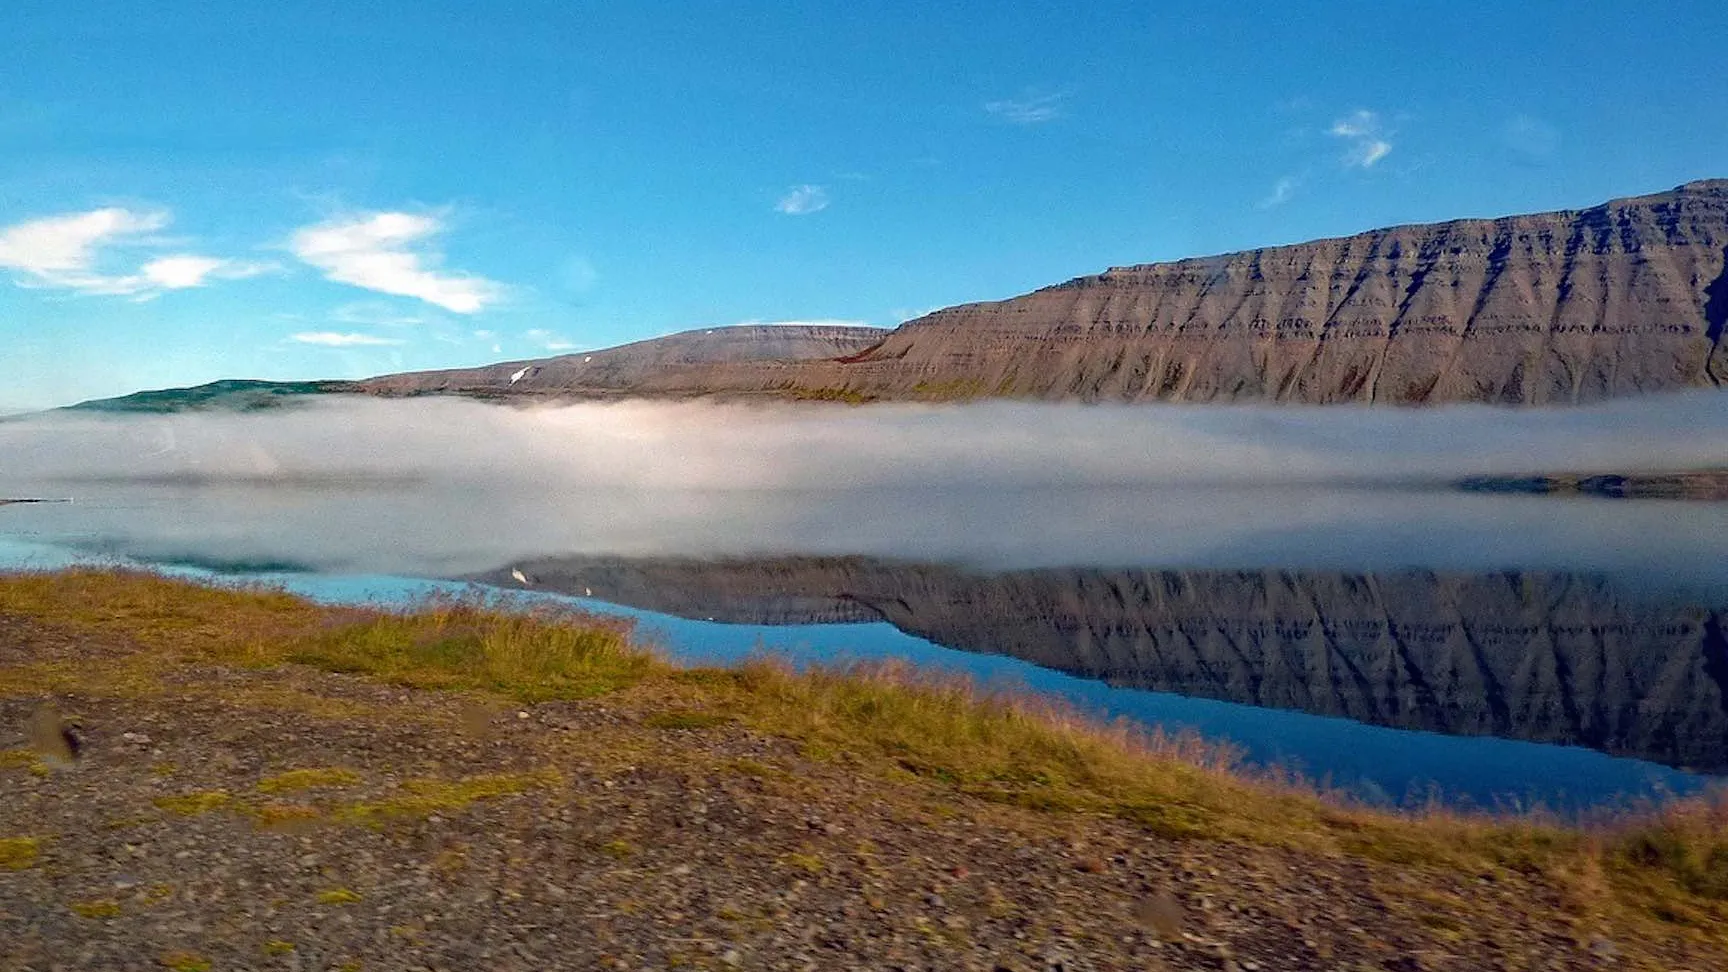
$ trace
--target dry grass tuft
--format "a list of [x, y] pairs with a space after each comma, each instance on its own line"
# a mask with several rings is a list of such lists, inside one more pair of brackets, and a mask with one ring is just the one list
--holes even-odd
[[163, 953], [158, 959], [158, 963], [172, 972], [210, 972], [213, 966], [211, 961], [196, 953], [184, 950], [173, 950]]
[[154, 805], [163, 810], [183, 816], [195, 816], [213, 812], [227, 808], [233, 803], [233, 798], [227, 791], [214, 790], [159, 797], [152, 801]]
[[471, 602], [438, 600], [410, 612], [381, 614], [360, 622], [323, 631], [303, 640], [288, 652], [287, 660], [335, 671], [359, 673], [418, 688], [484, 690], [525, 702], [590, 697], [619, 689], [666, 670], [667, 665], [631, 644], [629, 624], [573, 612], [543, 610], [520, 614], [508, 613]]
[[518, 794], [559, 784], [563, 778], [550, 770], [535, 773], [478, 775], [454, 781], [425, 778], [405, 781], [397, 793], [379, 800], [360, 802], [337, 807], [333, 815], [338, 822], [377, 826], [394, 819], [412, 819], [460, 811], [478, 801]]
[[11, 769], [21, 769], [38, 776], [46, 775], [49, 771], [48, 767], [37, 753], [29, 749], [13, 749], [0, 752], [0, 770]]
[[35, 866], [39, 855], [41, 840], [34, 837], [0, 838], [0, 870], [20, 871]]
[[304, 804], [265, 802], [246, 808], [246, 813], [250, 815], [259, 829], [278, 831], [293, 831], [311, 826], [323, 819], [323, 813], [318, 807]]
[[268, 777], [260, 781], [257, 788], [260, 792], [271, 794], [289, 793], [310, 789], [352, 787], [362, 783], [363, 779], [359, 773], [345, 768], [306, 768], [288, 771]]
[[118, 902], [110, 899], [72, 902], [69, 906], [72, 911], [82, 917], [90, 919], [107, 919], [117, 917], [122, 914], [122, 909]]

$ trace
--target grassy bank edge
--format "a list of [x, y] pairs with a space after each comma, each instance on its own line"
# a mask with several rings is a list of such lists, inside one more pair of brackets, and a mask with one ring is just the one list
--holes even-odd
[[322, 606], [278, 590], [198, 584], [143, 572], [79, 569], [0, 575], [0, 613], [27, 617], [68, 633], [88, 632], [135, 649], [102, 661], [36, 662], [0, 669], [0, 696], [151, 691], [157, 675], [189, 662], [261, 668], [298, 663], [424, 689], [477, 692], [526, 704], [603, 696], [630, 702], [650, 729], [697, 730], [731, 723], [796, 742], [807, 755], [888, 779], [915, 781], [1041, 812], [1113, 815], [1167, 838], [1225, 841], [1368, 859], [1410, 870], [1445, 869], [1487, 880], [1537, 880], [1555, 887], [1579, 921], [1607, 923], [1631, 934], [1684, 934], [1728, 946], [1728, 800], [1717, 793], [1581, 826], [1534, 814], [1467, 814], [1434, 807], [1406, 814], [1355, 806], [1296, 781], [1244, 771], [1218, 746], [1093, 720], [1044, 697], [983, 691], [960, 680], [930, 678], [904, 666], [878, 665], [797, 672], [767, 657], [733, 668], [680, 668], [637, 642], [627, 622], [555, 607], [511, 608], [478, 600], [434, 600], [401, 610]]

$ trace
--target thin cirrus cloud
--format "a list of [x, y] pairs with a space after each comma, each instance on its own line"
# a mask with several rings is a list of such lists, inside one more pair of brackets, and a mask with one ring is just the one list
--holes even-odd
[[1069, 93], [1064, 91], [1039, 94], [1029, 92], [1018, 98], [999, 99], [986, 102], [983, 107], [988, 114], [1007, 122], [1018, 125], [1035, 125], [1055, 120], [1064, 114], [1065, 102]]
[[811, 184], [802, 184], [791, 187], [777, 202], [775, 208], [778, 212], [789, 215], [807, 215], [826, 209], [830, 204], [830, 199], [824, 186]]
[[545, 329], [530, 329], [524, 332], [524, 338], [536, 345], [548, 351], [570, 351], [575, 350], [580, 346], [564, 337]]
[[434, 269], [441, 258], [424, 244], [444, 230], [443, 222], [434, 216], [395, 212], [376, 212], [337, 219], [303, 228], [294, 234], [289, 246], [297, 258], [322, 271], [327, 280], [388, 294], [412, 297], [459, 314], [476, 314], [503, 296], [503, 285], [479, 276], [441, 272]]
[[1259, 202], [1258, 207], [1262, 209], [1268, 209], [1283, 205], [1293, 197], [1300, 183], [1299, 179], [1294, 176], [1286, 176], [1278, 179], [1274, 184], [1270, 193]]
[[1363, 109], [1359, 109], [1335, 121], [1327, 131], [1329, 135], [1345, 140], [1349, 144], [1343, 160], [1346, 166], [1365, 169], [1371, 168], [1392, 151], [1391, 133], [1377, 113]]
[[293, 333], [288, 339], [296, 343], [323, 347], [340, 348], [393, 346], [404, 344], [404, 341], [360, 333], [323, 331]]
[[271, 271], [274, 266], [192, 254], [172, 254], [145, 260], [131, 272], [115, 273], [102, 268], [114, 261], [104, 256], [114, 250], [161, 245], [152, 235], [167, 226], [171, 218], [165, 210], [137, 211], [116, 206], [89, 211], [56, 215], [0, 228], [0, 267], [12, 271], [16, 284], [27, 288], [64, 290], [82, 294], [124, 296], [147, 301], [168, 291], [198, 288], [218, 279], [240, 279]]

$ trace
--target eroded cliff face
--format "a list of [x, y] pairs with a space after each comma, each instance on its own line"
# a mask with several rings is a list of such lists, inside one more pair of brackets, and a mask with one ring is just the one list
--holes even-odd
[[[846, 557], [708, 561], [583, 558], [515, 564], [535, 589], [557, 590], [692, 618], [767, 624], [881, 620], [946, 647], [1017, 657], [1039, 665], [1124, 686], [1344, 717], [1377, 725], [1570, 744], [1706, 771], [1728, 771], [1728, 610], [1722, 605], [1640, 603], [1595, 577], [1540, 573], [1465, 574], [1061, 569], [982, 573], [942, 566]], [[521, 586], [505, 568], [482, 579], [505, 586]]]
[[1117, 268], [1012, 299], [952, 307], [904, 324], [878, 346], [844, 361], [719, 366], [645, 376], [643, 391], [827, 390], [883, 399], [1009, 396], [1056, 400], [1333, 403], [1569, 403], [1682, 388], [1728, 384], [1728, 350], [1722, 339], [1728, 306], [1728, 180], [1712, 180], [1576, 211], [1388, 228], [1349, 237], [1159, 264]]

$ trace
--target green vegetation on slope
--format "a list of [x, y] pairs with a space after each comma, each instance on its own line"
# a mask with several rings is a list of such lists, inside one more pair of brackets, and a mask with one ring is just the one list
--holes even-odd
[[309, 396], [358, 392], [357, 388], [352, 382], [330, 380], [281, 382], [228, 379], [192, 387], [143, 391], [120, 397], [88, 401], [66, 407], [66, 411], [121, 413], [169, 413], [185, 411], [214, 410], [249, 412], [290, 406]]

